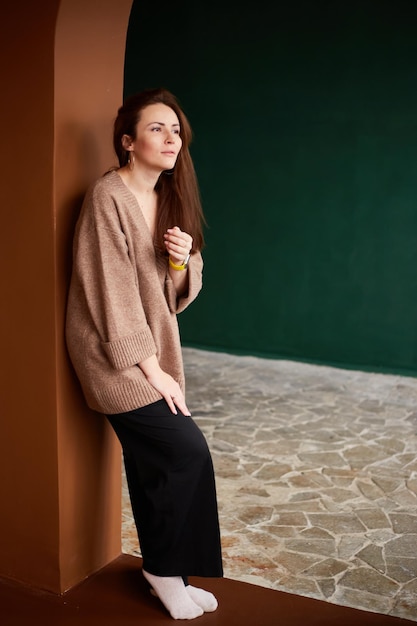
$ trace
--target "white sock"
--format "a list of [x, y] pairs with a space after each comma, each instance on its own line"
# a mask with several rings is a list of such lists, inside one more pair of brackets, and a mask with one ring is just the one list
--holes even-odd
[[187, 592], [191, 598], [196, 604], [202, 608], [204, 612], [212, 612], [216, 610], [218, 605], [217, 599], [215, 597], [212, 593], [204, 590], [205, 589], [197, 588], [189, 585], [185, 587]]
[[157, 596], [174, 619], [193, 619], [201, 616], [204, 612], [202, 608], [193, 601], [191, 597], [187, 592], [183, 580], [180, 576], [172, 577], [162, 577], [151, 574], [144, 570], [142, 570], [144, 576], [154, 590]]

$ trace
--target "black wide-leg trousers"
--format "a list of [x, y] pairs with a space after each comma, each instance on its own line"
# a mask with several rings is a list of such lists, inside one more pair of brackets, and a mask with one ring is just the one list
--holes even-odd
[[129, 493], [143, 559], [143, 568], [150, 573], [160, 576], [198, 576], [219, 577], [223, 575], [215, 480], [211, 456], [204, 436], [192, 418], [179, 412], [174, 416], [164, 399], [147, 406], [125, 413], [107, 416], [122, 446]]

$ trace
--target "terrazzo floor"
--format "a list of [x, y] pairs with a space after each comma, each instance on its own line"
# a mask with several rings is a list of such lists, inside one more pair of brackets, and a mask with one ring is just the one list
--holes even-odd
[[[188, 406], [207, 439], [213, 458], [216, 474], [225, 576], [229, 578], [343, 605], [417, 621], [417, 378], [360, 372], [294, 362], [271, 360], [184, 348]], [[123, 472], [123, 496], [122, 549], [127, 554], [140, 555], [125, 479]]]

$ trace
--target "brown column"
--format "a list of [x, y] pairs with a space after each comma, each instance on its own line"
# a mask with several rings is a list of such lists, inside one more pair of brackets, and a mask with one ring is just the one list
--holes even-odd
[[120, 449], [104, 418], [86, 409], [79, 387], [68, 361], [64, 339], [65, 304], [71, 260], [71, 240], [82, 197], [89, 182], [115, 163], [111, 146], [111, 124], [122, 98], [125, 39], [132, 0], [42, 0], [21, 0], [3, 8], [0, 23], [0, 48], [2, 85], [0, 118], [2, 143], [0, 157], [2, 188], [0, 242], [0, 338], [2, 361], [0, 383], [0, 575], [60, 594], [120, 554]]

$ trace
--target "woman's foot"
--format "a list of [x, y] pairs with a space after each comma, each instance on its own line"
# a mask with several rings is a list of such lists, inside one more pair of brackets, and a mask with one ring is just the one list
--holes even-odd
[[188, 584], [185, 588], [188, 594], [195, 603], [202, 608], [204, 612], [212, 612], [216, 610], [218, 606], [217, 600], [213, 594], [203, 589], [194, 587]]
[[198, 605], [187, 591], [182, 578], [180, 576], [172, 577], [162, 577], [151, 574], [144, 570], [142, 570], [144, 576], [151, 586], [162, 603], [174, 619], [193, 619], [201, 616], [204, 612], [203, 608]]

